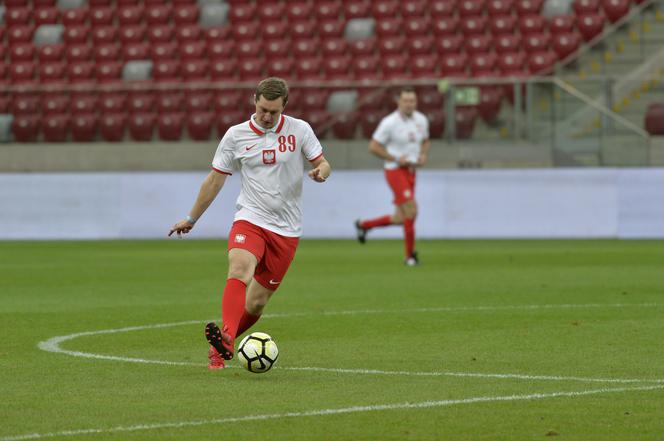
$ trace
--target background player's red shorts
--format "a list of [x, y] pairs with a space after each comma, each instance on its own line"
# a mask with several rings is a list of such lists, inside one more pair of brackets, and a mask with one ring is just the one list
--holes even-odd
[[385, 176], [388, 183], [393, 192], [394, 196], [393, 204], [400, 205], [410, 200], [414, 200], [416, 174], [414, 169], [409, 167], [403, 168], [391, 169], [385, 169]]
[[254, 279], [267, 289], [276, 290], [282, 281], [294, 257], [299, 241], [299, 237], [285, 237], [255, 225], [247, 221], [240, 220], [233, 223], [229, 234], [228, 249], [239, 248], [249, 251], [259, 260], [254, 275]]

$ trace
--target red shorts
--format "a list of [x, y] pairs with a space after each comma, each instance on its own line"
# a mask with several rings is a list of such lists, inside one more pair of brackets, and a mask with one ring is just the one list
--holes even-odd
[[397, 205], [401, 205], [406, 202], [414, 199], [416, 174], [414, 169], [409, 167], [404, 168], [390, 169], [385, 169], [385, 176], [388, 183], [393, 192], [394, 196], [393, 204]]
[[228, 249], [239, 248], [251, 252], [257, 259], [258, 263], [254, 275], [256, 281], [269, 290], [277, 290], [294, 257], [299, 241], [299, 237], [285, 237], [255, 225], [247, 221], [240, 220], [233, 223], [229, 234]]

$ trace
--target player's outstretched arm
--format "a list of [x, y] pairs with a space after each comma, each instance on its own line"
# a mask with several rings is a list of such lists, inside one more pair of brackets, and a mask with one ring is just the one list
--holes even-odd
[[314, 181], [319, 182], [325, 182], [331, 173], [331, 167], [329, 163], [325, 158], [321, 156], [321, 157], [311, 163], [313, 167], [308, 173], [309, 177], [311, 177]]
[[214, 200], [223, 186], [227, 175], [219, 173], [215, 171], [211, 171], [202, 183], [199, 193], [187, 219], [177, 222], [171, 229], [168, 235], [170, 237], [174, 232], [181, 238], [183, 234], [187, 234], [193, 229], [194, 225]]
[[430, 141], [431, 140], [427, 139], [422, 142], [421, 146], [421, 150], [419, 155], [418, 160], [416, 165], [419, 167], [425, 165], [428, 159], [428, 154], [430, 146]]

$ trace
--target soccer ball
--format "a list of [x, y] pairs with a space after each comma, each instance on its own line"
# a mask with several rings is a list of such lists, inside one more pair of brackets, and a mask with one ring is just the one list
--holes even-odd
[[243, 367], [254, 373], [263, 373], [269, 371], [277, 360], [279, 352], [276, 343], [268, 334], [260, 332], [253, 332], [242, 339], [238, 348], [238, 358]]

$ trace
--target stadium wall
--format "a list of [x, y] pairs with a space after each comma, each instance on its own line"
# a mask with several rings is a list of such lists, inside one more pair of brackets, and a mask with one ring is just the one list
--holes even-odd
[[[417, 225], [418, 235], [423, 238], [664, 238], [664, 169], [605, 169], [541, 169], [438, 171], [423, 170], [418, 174], [417, 193], [420, 209]], [[103, 239], [164, 238], [171, 225], [187, 214], [206, 172], [114, 172], [110, 173], [16, 173], [0, 175], [0, 239]], [[319, 185], [306, 179], [303, 198], [305, 238], [354, 238], [354, 218], [382, 215], [391, 211], [391, 197], [381, 171], [337, 171], [327, 183]], [[239, 191], [239, 178], [230, 177], [220, 196], [199, 223], [191, 236], [195, 238], [225, 237], [233, 217], [235, 199]], [[372, 237], [396, 238], [401, 236], [400, 228], [387, 228], [372, 233]]]

